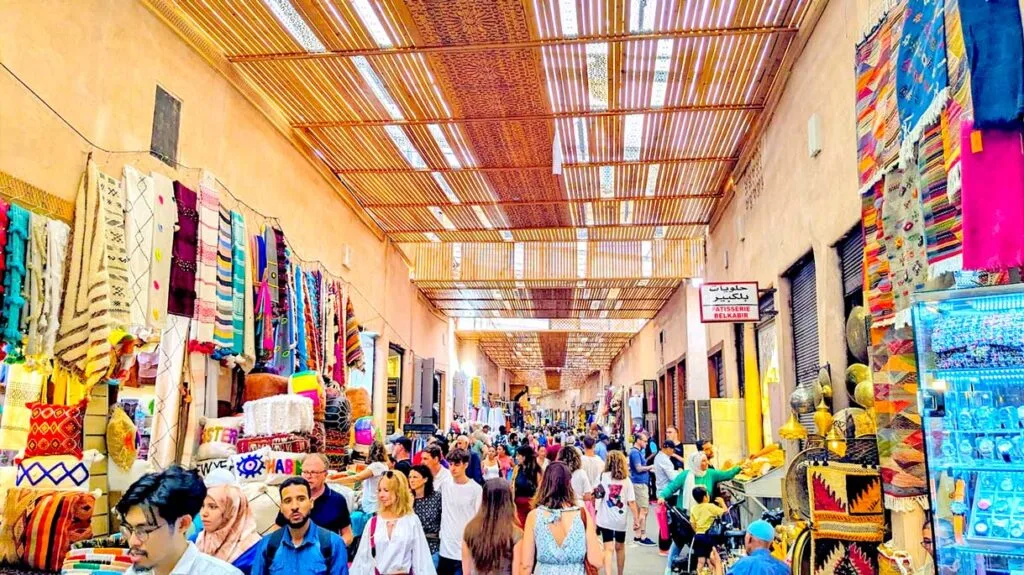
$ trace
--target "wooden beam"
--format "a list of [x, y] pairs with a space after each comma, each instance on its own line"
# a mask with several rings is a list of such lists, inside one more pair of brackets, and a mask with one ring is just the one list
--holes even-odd
[[685, 112], [705, 112], [760, 111], [764, 106], [757, 104], [714, 104], [710, 105], [685, 105], [654, 108], [655, 107], [593, 111], [558, 112], [547, 114], [501, 116], [487, 116], [452, 118], [432, 118], [338, 121], [312, 122], [296, 122], [291, 126], [301, 129], [343, 128], [359, 127], [408, 126], [438, 124], [467, 124], [522, 121], [534, 121], [577, 118], [600, 118], [636, 114], [667, 114]]
[[734, 184], [745, 172], [757, 147], [758, 141], [766, 130], [780, 101], [790, 74], [812, 35], [829, 0], [810, 0], [798, 31], [784, 56], [781, 64], [774, 78], [765, 102], [764, 110], [759, 114], [745, 136], [738, 159], [730, 174], [723, 182], [723, 197], [715, 206], [709, 224], [709, 232], [713, 232], [721, 220], [726, 209], [734, 198]]
[[[456, 169], [450, 168], [426, 168], [422, 169], [412, 168], [366, 168], [335, 170], [335, 174], [339, 175], [354, 174], [423, 173], [438, 172], [442, 173], [493, 172], [539, 170], [546, 170], [550, 172], [552, 168], [551, 164], [528, 166], [487, 166], [465, 167]], [[577, 163], [563, 164], [563, 169], [576, 169], [589, 168], [637, 166], [687, 164], [698, 163], [717, 163], [734, 162], [738, 158], [730, 156], [718, 156], [716, 157], [690, 157], [658, 160], [620, 161], [593, 163]]]
[[[472, 227], [462, 227], [455, 230], [447, 230], [438, 222], [438, 227], [434, 228], [412, 229], [390, 229], [384, 224], [385, 232], [389, 234], [394, 233], [425, 233], [429, 232], [438, 233], [449, 231], [496, 231], [498, 228]], [[708, 221], [697, 221], [699, 220], [685, 221], [673, 221], [661, 222], [654, 224], [639, 224], [645, 226], [683, 226], [708, 225]], [[562, 226], [561, 228], [574, 230], [582, 228], [588, 229], [603, 228], [615, 228], [620, 229], [624, 227], [629, 227], [619, 224], [613, 225], [581, 226]], [[508, 229], [514, 233], [518, 231], [544, 229], [561, 229], [558, 227], [554, 227], [546, 225], [541, 225], [537, 226], [519, 226]], [[636, 240], [617, 240], [620, 241], [638, 241]], [[683, 241], [681, 240], [663, 240], [666, 241]], [[399, 242], [402, 243], [417, 243], [415, 242]], [[502, 243], [500, 242], [489, 242], [492, 243]]]
[[760, 26], [756, 27], [740, 27], [663, 31], [639, 33], [586, 35], [570, 38], [539, 38], [521, 41], [507, 42], [490, 42], [466, 44], [407, 46], [388, 48], [376, 48], [354, 49], [320, 52], [306, 52], [251, 54], [229, 56], [228, 61], [234, 63], [291, 60], [310, 60], [342, 57], [420, 54], [447, 54], [502, 50], [517, 50], [559, 46], [588, 44], [596, 42], [617, 43], [623, 42], [680, 38], [694, 38], [782, 34], [792, 34], [797, 32], [799, 28], [780, 26]]
[[443, 207], [456, 205], [461, 206], [502, 207], [576, 204], [593, 203], [596, 209], [600, 204], [616, 204], [622, 201], [644, 201], [718, 199], [722, 197], [722, 193], [699, 193], [695, 194], [683, 194], [663, 196], [643, 196], [617, 197], [613, 199], [601, 198], [578, 198], [574, 199], [568, 198], [548, 200], [526, 200], [479, 202], [461, 202], [457, 204], [449, 202], [391, 203], [373, 203], [363, 204], [364, 208], [422, 208], [438, 206]]

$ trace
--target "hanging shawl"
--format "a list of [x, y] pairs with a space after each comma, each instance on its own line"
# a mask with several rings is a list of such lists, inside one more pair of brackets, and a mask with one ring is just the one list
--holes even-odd
[[58, 330], [60, 326], [60, 313], [63, 290], [64, 265], [70, 233], [70, 226], [60, 221], [50, 219], [47, 223], [47, 259], [45, 273], [45, 284], [44, 304], [45, 324], [44, 340], [41, 354], [47, 357], [53, 357]]
[[197, 297], [195, 311], [196, 329], [190, 333], [193, 340], [203, 346], [205, 352], [213, 351], [215, 322], [217, 303], [218, 244], [219, 238], [220, 204], [219, 195], [215, 188], [215, 180], [211, 174], [204, 172], [199, 188], [199, 204], [198, 215], [199, 219], [196, 288]]
[[22, 312], [26, 302], [23, 296], [23, 286], [27, 270], [26, 259], [31, 213], [15, 204], [11, 204], [8, 213], [9, 220], [7, 238], [7, 244], [5, 249], [6, 271], [4, 278], [4, 290], [6, 295], [0, 313], [0, 326], [9, 361], [20, 361], [24, 358], [21, 355], [22, 333], [20, 328]]
[[76, 200], [74, 232], [63, 312], [55, 353], [61, 366], [85, 378], [86, 387], [90, 387], [105, 377], [111, 366], [111, 345], [108, 340], [111, 330], [110, 286], [105, 249], [107, 220], [102, 216], [98, 169], [91, 158], [81, 181]]
[[219, 212], [219, 225], [217, 263], [216, 314], [215, 318], [214, 341], [219, 351], [230, 350], [233, 343], [233, 309], [232, 230], [231, 215], [225, 206], [221, 205]]
[[110, 309], [111, 319], [115, 328], [126, 328], [130, 321], [130, 297], [128, 289], [128, 259], [125, 235], [125, 193], [122, 181], [100, 173], [99, 184], [103, 216], [106, 220], [106, 247], [105, 251], [110, 285]]
[[152, 253], [149, 276], [150, 280], [149, 284], [148, 311], [146, 321], [147, 327], [152, 334], [160, 334], [164, 329], [167, 322], [171, 264], [173, 250], [174, 232], [177, 220], [177, 208], [173, 192], [173, 184], [169, 178], [154, 172], [152, 176], [155, 192], [155, 202], [153, 206]]
[[150, 339], [150, 333], [142, 333], [148, 324], [147, 317], [149, 310], [150, 281], [153, 252], [156, 192], [154, 178], [144, 175], [131, 166], [124, 166], [125, 197], [125, 235], [129, 239], [128, 252], [128, 287], [131, 299], [129, 314], [130, 332], [145, 339]]
[[168, 313], [191, 319], [195, 313], [196, 287], [198, 230], [199, 226], [197, 206], [197, 193], [176, 180], [174, 187], [178, 216], [178, 224], [174, 234], [170, 280], [170, 298], [168, 304]]
[[948, 98], [948, 78], [946, 62], [945, 23], [945, 2], [937, 0], [908, 0], [905, 9], [901, 40], [898, 50], [896, 73], [896, 90], [902, 142], [900, 158], [904, 165], [912, 160], [916, 144], [926, 126], [933, 124], [939, 117]]
[[[7, 241], [7, 233], [9, 221], [8, 214], [10, 207], [8, 203], [0, 199], [0, 255], [5, 252]], [[6, 268], [5, 257], [0, 257], [0, 301], [1, 303], [4, 295], [3, 278]]]
[[306, 330], [310, 327], [306, 319], [306, 295], [305, 275], [299, 266], [294, 265], [294, 282], [295, 290], [294, 294], [295, 306], [294, 316], [295, 320], [295, 348], [296, 352], [295, 361], [296, 369], [303, 370], [308, 369], [309, 352], [307, 341]]
[[240, 213], [232, 211], [231, 216], [232, 240], [232, 324], [233, 334], [232, 349], [234, 355], [242, 355], [244, 347], [245, 309], [245, 276], [246, 272], [245, 249], [245, 223]]
[[339, 282], [336, 286], [336, 295], [331, 312], [335, 329], [334, 337], [331, 341], [333, 342], [334, 363], [333, 368], [333, 378], [341, 387], [345, 386], [346, 379], [345, 348], [346, 343], [345, 332], [344, 290]]
[[321, 358], [319, 316], [318, 310], [319, 294], [317, 278], [318, 274], [315, 270], [304, 274], [306, 286], [304, 293], [304, 317], [308, 360], [307, 365], [308, 369], [318, 371], [322, 365]]
[[275, 366], [279, 375], [288, 376], [295, 371], [295, 363], [294, 306], [291, 301], [291, 293], [292, 285], [290, 277], [288, 262], [288, 251], [284, 243], [283, 234], [275, 228], [275, 242], [278, 247], [278, 275], [281, 298], [281, 306], [275, 351]]
[[363, 352], [361, 347], [360, 334], [360, 327], [355, 315], [354, 307], [350, 296], [346, 303], [346, 357], [348, 366], [362, 372], [365, 368]]
[[249, 372], [255, 364], [256, 355], [255, 340], [254, 289], [253, 275], [254, 263], [250, 239], [246, 232], [245, 222], [243, 218], [243, 240], [242, 245], [245, 264], [243, 283], [244, 294], [243, 309], [243, 343], [241, 356], [237, 361], [244, 372]]
[[264, 366], [272, 357], [274, 343], [273, 330], [273, 311], [268, 280], [268, 269], [266, 235], [263, 233], [252, 237], [257, 288], [254, 309], [256, 350], [257, 365]]
[[280, 271], [278, 263], [278, 251], [276, 230], [266, 225], [263, 230], [263, 236], [266, 271], [265, 276], [267, 283], [269, 294], [269, 298], [272, 308], [272, 318], [280, 317], [282, 308], [281, 299], [281, 293], [279, 285], [279, 279]]
[[45, 310], [45, 279], [44, 268], [46, 264], [47, 252], [47, 230], [48, 218], [32, 213], [30, 217], [30, 226], [28, 259], [27, 292], [29, 296], [27, 307], [27, 339], [25, 347], [25, 355], [34, 366], [37, 359], [42, 360], [41, 354], [43, 349], [47, 317]]

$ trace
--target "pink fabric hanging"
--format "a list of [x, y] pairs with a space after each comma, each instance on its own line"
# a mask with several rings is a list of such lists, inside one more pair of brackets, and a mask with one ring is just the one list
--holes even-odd
[[1024, 142], [1020, 131], [983, 130], [973, 135], [973, 123], [965, 120], [961, 129], [962, 159], [962, 191], [964, 268], [968, 270], [998, 270], [1021, 266], [1024, 262]]

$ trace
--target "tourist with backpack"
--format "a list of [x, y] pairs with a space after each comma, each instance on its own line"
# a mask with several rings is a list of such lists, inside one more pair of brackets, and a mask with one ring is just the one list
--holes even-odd
[[263, 537], [251, 571], [251, 575], [270, 575], [280, 573], [289, 573], [307, 575], [348, 575], [346, 546], [340, 535], [317, 526], [310, 518], [313, 506], [312, 491], [309, 482], [301, 477], [289, 477], [280, 485], [280, 510], [287, 522], [285, 526]]
[[386, 471], [378, 483], [379, 510], [370, 520], [362, 536], [351, 570], [352, 575], [435, 575], [436, 571], [420, 519], [414, 511], [414, 499], [406, 475], [397, 471]]

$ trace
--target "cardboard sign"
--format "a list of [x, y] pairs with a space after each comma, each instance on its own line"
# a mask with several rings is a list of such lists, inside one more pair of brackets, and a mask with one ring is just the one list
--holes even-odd
[[732, 283], [706, 283], [701, 286], [700, 291], [701, 321], [705, 323], [732, 323], [755, 322], [759, 321], [758, 286], [757, 282], [734, 282]]

